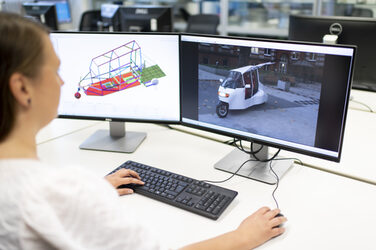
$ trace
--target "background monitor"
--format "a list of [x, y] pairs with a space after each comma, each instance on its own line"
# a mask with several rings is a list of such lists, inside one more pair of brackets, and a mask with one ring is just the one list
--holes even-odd
[[173, 31], [172, 11], [172, 7], [166, 6], [140, 6], [124, 6], [120, 8], [121, 30], [129, 32], [149, 32], [153, 31], [164, 32], [169, 32]]
[[180, 123], [179, 48], [179, 34], [156, 34], [82, 33], [52, 33], [50, 36], [56, 51], [61, 61], [60, 74], [65, 83], [62, 88], [60, 104], [58, 110], [59, 117], [106, 120], [110, 121], [110, 131], [106, 130], [98, 131], [80, 146], [81, 148], [125, 152], [133, 152], [145, 137], [145, 133], [135, 132], [124, 132], [124, 121], [163, 123]]
[[55, 5], [58, 22], [59, 23], [68, 23], [72, 22], [70, 7], [69, 2], [68, 0], [50, 0], [46, 1], [38, 1], [41, 3], [45, 2], [50, 3], [54, 3]]
[[102, 4], [101, 7], [101, 17], [103, 25], [103, 30], [106, 31], [121, 31], [119, 10], [120, 5], [114, 4]]
[[26, 16], [29, 16], [34, 18], [38, 20], [53, 30], [58, 30], [58, 23], [55, 4], [54, 3], [42, 2], [27, 2], [22, 4], [25, 11]]
[[[264, 160], [268, 158], [266, 145], [339, 162], [351, 84], [355, 47], [351, 46], [330, 45], [255, 39], [186, 35], [182, 35], [181, 42], [182, 124], [210, 131], [257, 143], [253, 151], [261, 150], [256, 154], [258, 159]], [[249, 161], [237, 174], [269, 183], [276, 183], [275, 176], [270, 175], [269, 163], [253, 161], [250, 156], [237, 149], [215, 165], [216, 168], [234, 173], [244, 162]], [[292, 161], [273, 161], [274, 170], [280, 177], [291, 166]]]
[[293, 40], [319, 42], [323, 42], [323, 37], [328, 34], [333, 35], [337, 37], [337, 43], [342, 44], [352, 44], [358, 47], [355, 63], [354, 73], [353, 88], [376, 91], [376, 76], [375, 71], [376, 65], [376, 61], [374, 57], [374, 45], [376, 42], [376, 19], [371, 18], [349, 17], [333, 17], [292, 15], [290, 16], [289, 33], [289, 40]]

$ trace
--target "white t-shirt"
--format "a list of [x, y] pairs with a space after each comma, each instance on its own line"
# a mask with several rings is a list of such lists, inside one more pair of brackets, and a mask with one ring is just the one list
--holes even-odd
[[27, 249], [35, 249], [39, 250], [50, 249], [84, 250], [151, 249], [161, 249], [159, 243], [143, 226], [137, 225], [134, 219], [130, 218], [124, 210], [124, 205], [120, 206], [117, 191], [103, 178], [95, 176], [91, 173], [78, 168], [56, 168], [43, 164], [37, 160], [24, 159], [0, 160], [0, 250]]

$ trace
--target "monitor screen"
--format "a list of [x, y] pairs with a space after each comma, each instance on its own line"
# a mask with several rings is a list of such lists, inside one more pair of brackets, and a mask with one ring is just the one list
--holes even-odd
[[148, 32], [152, 31], [165, 32], [170, 32], [173, 30], [172, 13], [172, 7], [164, 6], [151, 6], [122, 6], [120, 9], [121, 30], [128, 32]]
[[[44, 2], [48, 2], [53, 3], [55, 4], [58, 21], [60, 23], [70, 23], [72, 20], [71, 16], [70, 7], [68, 0], [49, 0]], [[45, 1], [41, 1], [39, 2], [43, 2]]]
[[55, 5], [53, 3], [43, 2], [27, 2], [22, 4], [25, 11], [26, 16], [28, 16], [33, 17], [53, 30], [58, 30], [58, 23]]
[[347, 46], [315, 44], [269, 40], [191, 35], [182, 35], [181, 42], [182, 124], [262, 144], [335, 161], [339, 161], [351, 84], [355, 47]]
[[175, 34], [156, 34], [152, 36], [147, 34], [92, 33], [51, 33], [51, 39], [61, 61], [60, 74], [65, 83], [62, 88], [60, 104], [58, 111], [60, 117], [69, 117], [99, 119], [108, 119], [126, 121], [180, 122], [179, 51], [179, 36]]
[[319, 42], [323, 42], [323, 37], [328, 34], [334, 35], [338, 35], [337, 43], [342, 44], [350, 44], [358, 46], [355, 63], [353, 88], [376, 91], [376, 74], [373, 72], [376, 67], [376, 60], [374, 60], [374, 53], [372, 53], [376, 39], [375, 31], [376, 29], [376, 19], [370, 18], [348, 17], [323, 17], [295, 15], [290, 15], [289, 34], [289, 39], [293, 40]]

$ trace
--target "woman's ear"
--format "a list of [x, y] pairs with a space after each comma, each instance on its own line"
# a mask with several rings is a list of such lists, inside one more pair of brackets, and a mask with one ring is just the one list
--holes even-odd
[[26, 108], [30, 107], [31, 103], [32, 91], [30, 81], [29, 79], [20, 73], [13, 73], [10, 78], [9, 83], [10, 90], [16, 100], [21, 106]]

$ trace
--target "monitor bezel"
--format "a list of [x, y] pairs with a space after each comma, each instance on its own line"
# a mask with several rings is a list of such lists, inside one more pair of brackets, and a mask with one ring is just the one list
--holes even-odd
[[[146, 123], [169, 124], [181, 124], [181, 120], [182, 116], [181, 112], [182, 108], [181, 103], [181, 99], [180, 66], [180, 62], [179, 64], [179, 120], [168, 120], [146, 119], [126, 118], [102, 117], [89, 116], [69, 115], [62, 115], [58, 114], [56, 118], [78, 119], [85, 120], [111, 121], [112, 122], [127, 122]], [[84, 34], [99, 35], [103, 34], [110, 35], [149, 35], [153, 36], [156, 35], [177, 36], [178, 40], [178, 57], [180, 61], [180, 34], [175, 32], [155, 32], [151, 33], [143, 32], [134, 33], [130, 32], [110, 32], [88, 31], [54, 31], [49, 34]]]
[[[181, 125], [218, 134], [242, 140], [244, 140], [264, 145], [310, 156], [327, 160], [338, 162], [340, 161], [342, 151], [344, 136], [346, 125], [347, 115], [350, 98], [350, 93], [353, 81], [354, 71], [355, 58], [357, 47], [353, 45], [338, 45], [340, 44], [333, 45], [311, 42], [282, 40], [263, 38], [237, 37], [214, 35], [199, 34], [187, 33], [180, 33], [180, 42], [183, 42], [181, 37], [186, 35], [188, 36], [205, 37], [230, 39], [239, 40], [243, 40], [278, 43], [285, 44], [291, 44], [291, 43], [303, 45], [312, 45], [324, 47], [335, 47], [350, 48], [354, 50], [353, 59], [351, 63], [350, 82], [348, 85], [346, 92], [346, 97], [344, 111], [344, 118], [341, 131], [339, 144], [338, 157], [332, 156], [322, 153], [315, 152], [304, 149], [299, 149], [298, 147], [294, 147], [278, 143], [246, 136], [217, 129], [207, 127], [186, 122], [183, 121], [183, 112], [181, 108]], [[182, 65], [180, 62], [180, 72], [181, 96], [180, 94], [181, 102], [181, 107], [183, 107], [183, 88], [182, 69]], [[182, 55], [182, 51], [180, 51], [180, 58]], [[182, 45], [180, 45], [180, 50], [182, 50]]]

